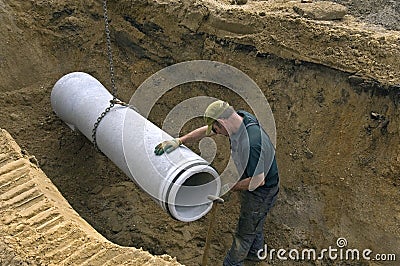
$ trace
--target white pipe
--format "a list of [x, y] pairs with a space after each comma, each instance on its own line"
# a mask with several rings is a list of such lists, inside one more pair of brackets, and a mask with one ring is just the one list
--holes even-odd
[[[212, 204], [206, 197], [210, 195], [218, 196], [220, 192], [220, 179], [218, 174], [206, 161], [183, 145], [171, 153], [158, 156], [154, 155], [154, 147], [163, 140], [170, 140], [172, 137], [142, 116], [130, 108], [116, 105], [107, 113], [98, 126], [96, 137], [98, 148], [128, 176], [155, 200], [175, 219], [187, 222], [199, 219], [211, 210]], [[55, 113], [74, 130], [78, 130], [92, 142], [92, 129], [99, 115], [109, 106], [112, 96], [98, 80], [88, 74], [81, 72], [74, 72], [63, 76], [54, 86], [51, 95], [51, 103]]]

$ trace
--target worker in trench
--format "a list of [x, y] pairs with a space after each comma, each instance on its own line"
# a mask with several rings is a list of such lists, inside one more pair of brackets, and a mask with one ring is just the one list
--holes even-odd
[[230, 185], [232, 191], [237, 191], [241, 193], [241, 208], [238, 222], [232, 245], [223, 262], [223, 266], [243, 265], [244, 260], [257, 261], [262, 261], [258, 256], [264, 247], [264, 240], [263, 227], [268, 212], [276, 201], [279, 190], [279, 177], [274, 148], [267, 133], [263, 130], [255, 116], [245, 111], [237, 111], [225, 101], [217, 100], [208, 106], [204, 114], [205, 126], [196, 129], [181, 137], [162, 142], [155, 147], [155, 155], [172, 152], [182, 144], [198, 141], [207, 136], [211, 136], [215, 134], [221, 134], [229, 138], [232, 158], [241, 177], [236, 183]]

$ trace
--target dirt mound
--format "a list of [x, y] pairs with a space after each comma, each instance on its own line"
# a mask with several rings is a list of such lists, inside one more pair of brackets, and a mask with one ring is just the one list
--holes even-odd
[[5, 265], [19, 265], [23, 264], [32, 265], [148, 265], [181, 265], [167, 255], [155, 257], [144, 251], [133, 248], [124, 248], [111, 243], [98, 233], [74, 211], [43, 172], [32, 163], [38, 164], [34, 156], [24, 156], [20, 153], [20, 149], [9, 134], [4, 130], [0, 128], [0, 179], [1, 203], [0, 207], [1, 225], [0, 237], [1, 241], [0, 264]]

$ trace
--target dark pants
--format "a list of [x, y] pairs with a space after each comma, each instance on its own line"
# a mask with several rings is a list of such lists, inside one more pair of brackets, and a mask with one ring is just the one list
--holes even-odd
[[274, 204], [277, 198], [279, 190], [279, 185], [269, 188], [259, 188], [254, 191], [245, 191], [241, 192], [241, 207], [239, 219], [232, 245], [223, 263], [224, 266], [238, 266], [243, 265], [243, 262], [248, 255], [257, 257], [257, 253], [259, 250], [264, 248], [264, 243], [263, 226], [265, 222], [267, 214], [270, 209]]

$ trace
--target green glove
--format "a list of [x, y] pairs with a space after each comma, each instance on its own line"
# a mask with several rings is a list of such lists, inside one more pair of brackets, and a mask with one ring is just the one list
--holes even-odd
[[182, 141], [178, 138], [174, 138], [176, 139], [165, 141], [163, 142], [158, 144], [155, 148], [154, 153], [157, 155], [161, 155], [165, 152], [169, 153], [176, 149], [177, 148], [182, 144]]

